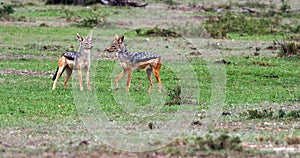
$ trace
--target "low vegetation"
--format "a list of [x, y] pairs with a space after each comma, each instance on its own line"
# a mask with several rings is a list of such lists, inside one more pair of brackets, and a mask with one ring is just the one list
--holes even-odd
[[169, 153], [173, 154], [180, 153], [181, 155], [190, 156], [197, 156], [199, 151], [206, 152], [213, 151], [217, 152], [226, 151], [242, 151], [243, 149], [241, 138], [237, 136], [232, 136], [226, 133], [222, 133], [224, 134], [215, 135], [209, 134], [202, 137], [198, 136], [199, 137], [191, 137], [179, 138], [170, 144], [166, 146], [164, 150], [165, 150]]
[[287, 111], [283, 109], [276, 110], [266, 109], [261, 110], [255, 109], [253, 110], [247, 110], [247, 114], [246, 114], [249, 119], [296, 119], [300, 118], [300, 110], [295, 110]]
[[10, 16], [15, 11], [12, 5], [3, 4], [5, 5], [1, 5], [0, 12], [0, 19], [1, 21], [5, 20], [9, 20], [13, 18]]
[[298, 56], [299, 58], [300, 52], [300, 43], [296, 42], [292, 42], [294, 41], [290, 42], [286, 42], [280, 43], [280, 49], [279, 56], [282, 57], [287, 57]]

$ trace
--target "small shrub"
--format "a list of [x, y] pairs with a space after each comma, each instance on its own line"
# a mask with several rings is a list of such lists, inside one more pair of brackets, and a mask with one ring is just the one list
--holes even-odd
[[158, 28], [159, 27], [155, 27], [153, 28], [139, 28], [134, 30], [136, 35], [139, 36], [144, 36], [161, 37], [181, 37], [181, 35], [175, 32], [168, 29]]
[[281, 57], [288, 57], [298, 55], [300, 54], [300, 43], [292, 42], [282, 42], [284, 43], [280, 43], [280, 48], [281, 46], [280, 50], [279, 55]]
[[290, 145], [296, 145], [300, 144], [300, 137], [292, 136], [294, 137], [287, 137], [286, 140], [287, 144]]
[[278, 118], [282, 118], [286, 117], [286, 112], [282, 109], [281, 108], [278, 112]]
[[234, 137], [230, 136], [227, 134], [221, 134], [220, 136], [216, 137], [210, 136], [212, 135], [207, 135], [203, 138], [196, 138], [195, 140], [195, 144], [202, 150], [233, 150], [240, 151], [242, 150], [241, 139], [238, 137]]
[[181, 88], [178, 84], [174, 89], [169, 89], [168, 93], [169, 99], [170, 101], [165, 103], [165, 105], [180, 105], [181, 103]]
[[280, 108], [276, 114], [276, 111], [271, 110], [267, 109], [261, 110], [253, 109], [255, 110], [247, 110], [247, 114], [246, 114], [249, 119], [261, 119], [265, 118], [272, 119], [293, 119], [300, 118], [300, 110], [292, 110], [288, 112]]
[[[167, 149], [172, 149], [173, 152], [175, 148], [177, 152], [179, 151], [182, 152], [190, 152], [202, 150], [200, 151], [220, 151], [224, 150], [241, 151], [243, 150], [242, 142], [240, 138], [241, 137], [235, 136], [237, 137], [231, 136], [225, 133], [218, 136], [214, 136], [209, 134], [203, 137], [198, 136], [196, 137], [191, 137], [179, 139], [177, 139], [173, 142], [167, 146]], [[185, 154], [189, 154], [187, 153], [185, 153]]]
[[11, 19], [10, 14], [14, 13], [15, 10], [14, 10], [12, 5], [3, 5], [1, 9], [0, 7], [0, 20], [10, 20]]
[[288, 3], [284, 0], [281, 0], [282, 4], [280, 8], [280, 11], [285, 12], [286, 12], [291, 9], [291, 6], [287, 4]]
[[256, 109], [252, 110], [248, 110], [248, 114], [250, 119], [255, 119], [268, 118], [272, 118], [273, 114], [273, 111], [265, 109], [261, 111], [259, 111]]
[[77, 26], [80, 27], [91, 27], [91, 28], [96, 26], [101, 23], [105, 21], [105, 19], [103, 18], [99, 18], [96, 16], [92, 16], [94, 17], [89, 17], [85, 18], [77, 23]]
[[296, 111], [298, 110], [293, 110], [289, 112], [286, 114], [286, 117], [291, 118], [300, 118], [300, 110]]

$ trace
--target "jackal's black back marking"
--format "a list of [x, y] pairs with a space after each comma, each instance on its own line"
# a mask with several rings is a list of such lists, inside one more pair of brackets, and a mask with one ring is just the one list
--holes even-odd
[[79, 52], [69, 51], [67, 52], [66, 52], [61, 56], [63, 56], [70, 60], [74, 60], [76, 56], [76, 54]]
[[123, 57], [129, 60], [130, 60], [131, 63], [135, 64], [140, 62], [144, 62], [152, 59], [160, 58], [161, 57], [153, 52], [128, 52], [125, 46], [124, 46], [122, 50], [121, 49]]
[[134, 54], [134, 56], [131, 62], [135, 64], [140, 62], [144, 62], [152, 59], [159, 58], [160, 56], [152, 52], [133, 52]]

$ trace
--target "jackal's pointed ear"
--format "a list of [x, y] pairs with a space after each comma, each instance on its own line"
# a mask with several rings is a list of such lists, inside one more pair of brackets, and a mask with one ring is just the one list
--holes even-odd
[[124, 36], [121, 36], [118, 41], [119, 43], [123, 43], [124, 39]]
[[118, 35], [115, 35], [114, 41], [117, 42], [118, 42], [119, 38]]
[[80, 42], [83, 41], [83, 37], [77, 33], [77, 38]]
[[86, 39], [87, 41], [91, 41], [92, 37], [91, 35], [87, 36]]
[[86, 37], [87, 40], [91, 40], [92, 36], [92, 31], [91, 29], [90, 35]]

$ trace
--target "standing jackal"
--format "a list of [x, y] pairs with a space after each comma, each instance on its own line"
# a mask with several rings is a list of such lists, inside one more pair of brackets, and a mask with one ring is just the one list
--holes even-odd
[[128, 92], [129, 90], [132, 71], [135, 70], [146, 69], [146, 73], [150, 82], [150, 87], [148, 91], [150, 93], [152, 90], [153, 85], [153, 81], [151, 77], [152, 71], [153, 71], [157, 81], [159, 85], [159, 91], [161, 92], [162, 85], [159, 72], [161, 67], [161, 57], [158, 55], [152, 52], [128, 52], [125, 46], [124, 41], [124, 36], [120, 37], [120, 38], [116, 35], [113, 42], [109, 47], [105, 49], [105, 51], [110, 52], [117, 52], [116, 54], [119, 61], [123, 69], [123, 71], [116, 77], [115, 81], [115, 85], [116, 91], [118, 88], [118, 82], [127, 72], [127, 82], [126, 91]]
[[64, 78], [64, 88], [67, 88], [67, 82], [71, 75], [73, 70], [74, 69], [78, 70], [78, 74], [80, 86], [80, 90], [83, 91], [83, 89], [82, 70], [86, 71], [85, 72], [86, 79], [88, 90], [91, 90], [89, 77], [90, 61], [90, 51], [93, 47], [92, 43], [91, 34], [86, 38], [84, 38], [77, 33], [77, 38], [80, 44], [80, 51], [78, 52], [74, 52], [72, 51], [66, 52], [59, 58], [58, 63], [58, 67], [52, 79], [54, 81], [53, 85], [52, 90], [56, 90], [56, 85], [59, 78], [66, 69], [67, 73], [65, 80]]

